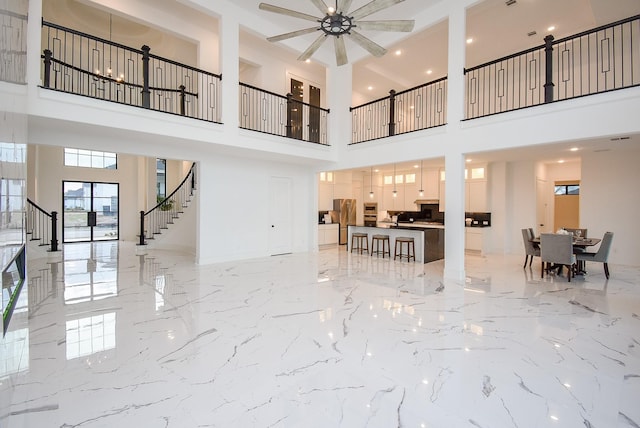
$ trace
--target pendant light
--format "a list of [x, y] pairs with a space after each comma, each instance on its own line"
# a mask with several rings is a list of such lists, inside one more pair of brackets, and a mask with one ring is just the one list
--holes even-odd
[[[112, 47], [113, 49], [112, 40], [112, 14], [109, 14], [109, 65], [106, 73], [106, 77], [114, 79], [118, 84], [124, 82], [124, 73], [120, 73], [117, 77], [113, 78], [113, 71], [111, 66], [112, 64]], [[116, 55], [118, 55], [118, 50], [116, 47]]]
[[423, 183], [423, 162], [421, 159], [420, 166], [420, 185], [419, 196], [422, 197], [424, 196]]
[[106, 73], [107, 77], [111, 78], [112, 76], [112, 70], [111, 66], [112, 56], [112, 47], [111, 43], [112, 39], [112, 14], [109, 14], [109, 43], [110, 41], [109, 48], [109, 66]]
[[372, 177], [373, 171], [371, 166], [370, 175], [370, 189], [369, 196], [372, 200], [374, 198], [374, 194], [372, 184]]
[[396, 182], [396, 166], [394, 163], [393, 181], [394, 188], [393, 192], [393, 196], [394, 198], [397, 197]]

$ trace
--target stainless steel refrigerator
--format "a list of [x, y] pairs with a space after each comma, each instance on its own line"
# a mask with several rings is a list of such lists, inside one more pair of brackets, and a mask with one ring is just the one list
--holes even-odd
[[356, 199], [334, 199], [333, 204], [332, 221], [339, 224], [339, 244], [342, 245], [347, 243], [347, 235], [348, 231], [347, 226], [356, 224]]

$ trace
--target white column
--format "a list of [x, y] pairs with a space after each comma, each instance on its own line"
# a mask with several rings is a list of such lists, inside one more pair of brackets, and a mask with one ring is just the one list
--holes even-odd
[[42, 0], [29, 0], [28, 13], [27, 40], [27, 83], [30, 92], [36, 91], [41, 84], [41, 68], [43, 60], [41, 58], [44, 48], [41, 43], [42, 35]]
[[462, 153], [453, 150], [445, 155], [445, 199], [446, 203], [445, 218], [446, 231], [445, 236], [445, 261], [444, 278], [462, 281], [465, 279], [464, 261], [465, 249], [465, 229], [464, 225], [465, 211], [465, 181], [464, 177], [465, 161]]
[[238, 134], [239, 118], [239, 22], [234, 16], [226, 15], [220, 19], [220, 41], [221, 63], [222, 85], [222, 121], [225, 126], [225, 134], [230, 137]]
[[329, 142], [332, 147], [336, 148], [336, 155], [345, 150], [348, 145], [351, 141], [351, 115], [348, 108], [351, 106], [352, 88], [352, 66], [350, 63], [342, 66], [333, 66], [327, 69], [328, 102], [330, 111], [329, 118]]
[[450, 7], [448, 41], [448, 66], [447, 89], [448, 96], [447, 111], [447, 118], [448, 128], [458, 130], [464, 117], [465, 101], [465, 90], [464, 76], [466, 41], [466, 11], [464, 6], [459, 2], [451, 2]]
[[445, 222], [446, 226], [445, 241], [445, 267], [444, 274], [445, 278], [462, 281], [465, 279], [464, 259], [465, 237], [464, 219], [465, 215], [465, 181], [464, 172], [465, 166], [463, 150], [464, 142], [460, 134], [461, 122], [464, 117], [464, 78], [466, 26], [465, 6], [457, 2], [451, 2], [449, 18], [448, 55], [448, 81], [447, 128], [449, 149], [445, 155], [445, 199], [446, 203]]

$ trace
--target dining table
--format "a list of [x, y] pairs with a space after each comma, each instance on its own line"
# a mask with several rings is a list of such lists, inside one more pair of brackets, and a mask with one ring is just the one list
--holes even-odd
[[[573, 236], [572, 243], [573, 247], [579, 251], [577, 252], [583, 252], [587, 247], [594, 246], [600, 243], [603, 240], [599, 238], [585, 238], [581, 237]], [[584, 263], [580, 260], [578, 260], [577, 269], [576, 274], [580, 275], [584, 275], [586, 272], [584, 268]], [[540, 237], [538, 236], [530, 240], [533, 244], [540, 245]]]

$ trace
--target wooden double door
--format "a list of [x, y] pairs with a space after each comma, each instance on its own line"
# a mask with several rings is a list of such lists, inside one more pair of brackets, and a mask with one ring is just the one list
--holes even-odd
[[316, 143], [320, 141], [320, 123], [321, 117], [320, 112], [321, 92], [320, 88], [308, 83], [308, 97], [305, 97], [305, 84], [301, 81], [291, 77], [290, 82], [290, 90], [292, 102], [288, 105], [287, 114], [287, 122], [289, 126], [287, 133], [287, 137], [303, 140], [307, 140]]

